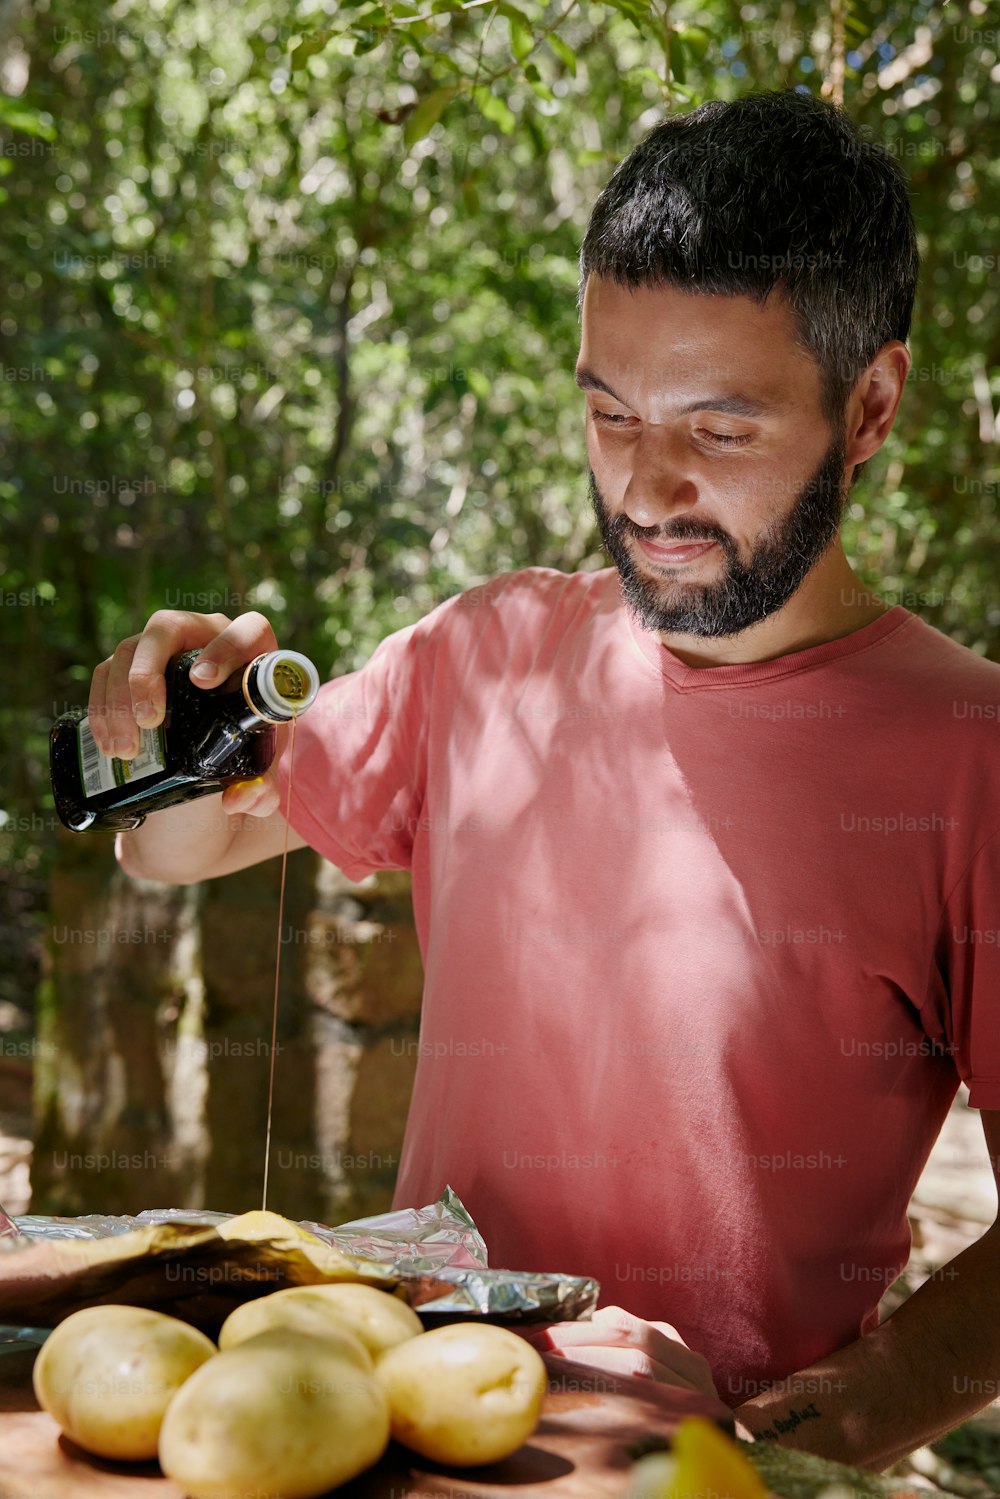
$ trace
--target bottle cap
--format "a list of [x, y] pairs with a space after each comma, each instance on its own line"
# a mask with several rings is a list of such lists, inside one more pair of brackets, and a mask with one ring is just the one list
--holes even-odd
[[278, 650], [266, 654], [256, 660], [255, 689], [263, 704], [278, 719], [283, 721], [296, 716], [310, 706], [318, 693], [320, 681], [317, 669], [307, 657], [298, 652]]

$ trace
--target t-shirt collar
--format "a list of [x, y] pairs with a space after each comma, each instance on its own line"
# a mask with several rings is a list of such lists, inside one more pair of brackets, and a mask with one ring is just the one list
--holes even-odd
[[685, 663], [658, 639], [657, 635], [641, 626], [622, 600], [619, 605], [623, 623], [646, 660], [679, 689], [685, 691], [737, 686], [751, 686], [802, 673], [862, 652], [883, 641], [901, 627], [918, 618], [902, 605], [892, 606], [882, 615], [847, 635], [768, 660], [708, 667], [694, 667]]

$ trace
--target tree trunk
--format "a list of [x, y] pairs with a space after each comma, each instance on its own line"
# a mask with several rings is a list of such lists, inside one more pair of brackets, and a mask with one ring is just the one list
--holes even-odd
[[[280, 861], [273, 860], [199, 887], [178, 888], [128, 879], [116, 867], [108, 838], [60, 833], [50, 892], [52, 920], [40, 997], [35, 1073], [36, 1148], [32, 1172], [33, 1212], [131, 1214], [148, 1207], [202, 1207], [237, 1213], [261, 1206], [278, 924]], [[290, 854], [283, 916], [268, 1207], [289, 1217], [334, 1223], [384, 1210], [391, 1200], [415, 1067], [422, 978], [407, 875], [393, 872], [356, 884], [307, 849]]]
[[318, 1060], [316, 1137], [323, 1188], [324, 1222], [336, 1223], [386, 1210], [391, 1202], [415, 1070], [423, 974], [413, 920], [409, 874], [389, 871], [355, 884], [329, 863], [320, 866], [315, 905], [301, 938], [309, 954], [306, 982], [312, 1003]]
[[175, 1205], [198, 1197], [206, 1145], [198, 1127], [198, 1079], [187, 1065], [184, 1086], [178, 1086], [178, 1062], [188, 1062], [183, 1038], [199, 1026], [200, 993], [192, 931], [195, 890], [128, 880], [116, 867], [109, 839], [60, 833], [50, 886], [52, 919], [40, 996], [35, 1077], [36, 1145], [32, 1170], [34, 1211], [66, 1213], [134, 1213], [146, 1207]]
[[[207, 1126], [212, 1145], [206, 1181], [207, 1207], [238, 1213], [261, 1206], [278, 930], [280, 860], [271, 860], [205, 885], [201, 917], [202, 957], [206, 996], [205, 1039], [208, 1075]], [[316, 1058], [302, 975], [302, 948], [282, 941], [268, 1207], [293, 1218], [315, 1217], [318, 1207], [314, 1130]], [[283, 930], [300, 928], [312, 900], [318, 859], [310, 849], [289, 854]]]

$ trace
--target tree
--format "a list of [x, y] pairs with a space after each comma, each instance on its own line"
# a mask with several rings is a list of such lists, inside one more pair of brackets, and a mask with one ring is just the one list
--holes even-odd
[[[997, 171], [988, 79], [997, 56], [978, 9], [920, 3], [909, 14], [837, 0], [827, 17], [802, 4], [691, 3], [380, 0], [314, 8], [307, 23], [283, 0], [219, 13], [208, 6], [37, 0], [7, 17], [0, 41], [0, 169], [7, 273], [0, 308], [0, 512], [5, 560], [0, 712], [8, 745], [6, 861], [23, 903], [4, 926], [16, 995], [31, 991], [44, 946], [47, 879], [54, 925], [74, 922], [76, 852], [56, 828], [46, 787], [45, 731], [56, 711], [84, 700], [92, 667], [157, 607], [266, 611], [280, 638], [311, 653], [327, 675], [357, 668], [381, 638], [455, 591], [529, 562], [571, 570], [604, 565], [585, 500], [583, 431], [571, 374], [577, 346], [576, 253], [590, 207], [611, 168], [663, 113], [761, 86], [827, 88], [899, 156], [910, 175], [925, 267], [912, 342], [915, 365], [899, 425], [851, 503], [847, 541], [872, 585], [984, 654], [1000, 646], [992, 557], [998, 492]], [[39, 1093], [45, 1149], [61, 1148], [53, 1098], [88, 1093], [74, 1150], [111, 1138], [174, 1140], [171, 1067], [134, 1064], [152, 1101], [145, 1124], [133, 1116], [128, 1087], [108, 1114], [107, 1026], [120, 1041], [130, 983], [146, 996], [144, 1053], [187, 1024], [195, 1041], [231, 1039], [249, 1014], [262, 1026], [270, 995], [263, 971], [241, 1010], [213, 997], [209, 970], [177, 975], [177, 939], [127, 955], [83, 943], [72, 964], [49, 935], [43, 1031], [61, 1039]], [[209, 965], [242, 919], [219, 891], [185, 902], [122, 885], [104, 841], [85, 860], [88, 921], [141, 929], [152, 901], [167, 924], [194, 921]], [[189, 1121], [190, 1145], [181, 1174], [152, 1180], [181, 1195], [223, 1190]], [[325, 1046], [316, 1007], [295, 1019], [298, 1075], [316, 1071]], [[326, 1201], [374, 1203], [390, 1186], [381, 1165], [367, 1186], [325, 1184]], [[196, 1072], [188, 1094], [212, 1084], [198, 1119], [213, 1118], [237, 1072]], [[420, 987], [412, 936], [398, 965], [412, 988], [392, 1023], [411, 1027]], [[342, 1045], [364, 1057], [387, 1038], [335, 1014]], [[118, 1206], [147, 1206], [152, 1183], [125, 1176]], [[81, 1203], [85, 1187], [63, 1190], [52, 1175], [43, 1205]], [[78, 1026], [81, 987], [103, 1020]], [[306, 1127], [292, 1109], [288, 1125], [298, 1153]], [[321, 908], [298, 888], [303, 923]]]

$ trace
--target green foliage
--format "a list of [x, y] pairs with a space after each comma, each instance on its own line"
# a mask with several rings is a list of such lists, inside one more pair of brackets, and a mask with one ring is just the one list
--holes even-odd
[[[45, 730], [55, 710], [84, 699], [92, 667], [156, 608], [264, 609], [282, 639], [313, 652], [325, 673], [358, 667], [380, 638], [462, 587], [530, 562], [572, 570], [603, 565], [587, 505], [581, 400], [574, 386], [576, 257], [590, 207], [613, 166], [666, 111], [756, 87], [819, 86], [829, 64], [829, 21], [809, 5], [639, 1], [347, 0], [296, 7], [282, 0], [219, 9], [200, 0], [33, 0], [0, 43], [0, 158], [5, 272], [0, 295], [0, 502], [7, 639], [0, 684], [5, 742], [15, 746], [5, 804], [15, 818], [46, 807]], [[872, 583], [981, 652], [1000, 646], [995, 564], [1000, 343], [996, 137], [988, 87], [996, 49], [963, 7], [923, 3], [903, 12], [858, 0], [847, 13], [846, 105], [897, 154], [910, 175], [925, 267], [912, 341], [915, 366], [897, 430], [852, 500], [847, 540]], [[42, 837], [28, 828], [21, 857], [35, 857]]]

